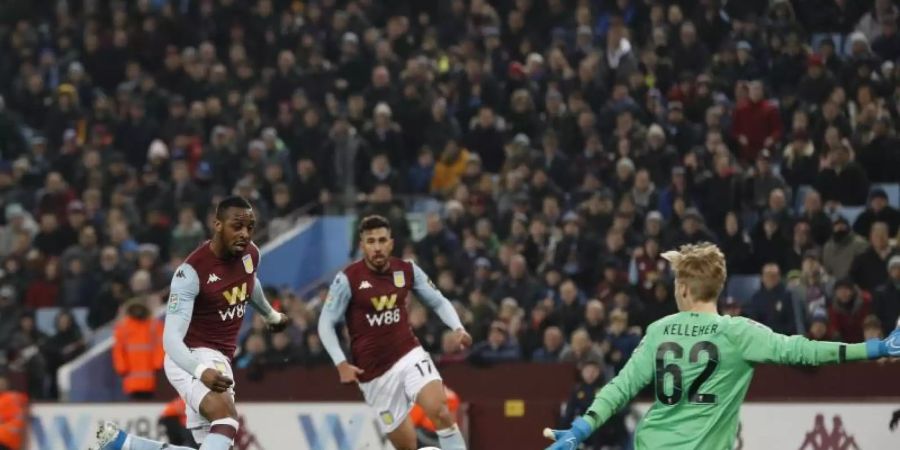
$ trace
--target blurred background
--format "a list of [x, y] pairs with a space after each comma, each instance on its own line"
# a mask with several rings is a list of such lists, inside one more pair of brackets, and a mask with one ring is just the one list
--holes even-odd
[[[457, 400], [471, 449], [540, 448], [542, 427], [568, 424], [628, 359], [649, 323], [676, 311], [669, 270], [659, 253], [685, 243], [715, 241], [728, 257], [729, 281], [719, 311], [752, 317], [781, 333], [848, 342], [883, 336], [895, 327], [900, 313], [900, 140], [897, 135], [900, 65], [897, 3], [889, 0], [146, 0], [7, 0], [0, 2], [0, 369], [0, 449], [84, 449], [99, 420], [114, 418], [131, 431], [156, 437], [166, 434], [158, 419], [175, 393], [160, 376], [162, 315], [172, 270], [210, 234], [214, 204], [228, 194], [249, 198], [261, 222], [255, 240], [262, 250], [260, 276], [271, 300], [294, 321], [287, 331], [273, 336], [248, 312], [235, 361], [244, 435], [235, 448], [386, 449], [356, 388], [341, 386], [316, 333], [317, 314], [332, 276], [356, 256], [355, 223], [362, 215], [380, 213], [393, 221], [396, 255], [416, 260], [453, 302], [477, 344], [465, 353], [446, 348], [441, 321], [413, 300], [409, 319], [424, 348], [433, 354]], [[900, 374], [897, 364], [881, 362], [812, 370], [762, 367], [743, 412], [739, 448], [824, 448], [821, 443], [888, 449], [895, 392], [880, 391]], [[648, 404], [638, 401], [600, 430], [587, 448], [628, 448], [629, 430]]]

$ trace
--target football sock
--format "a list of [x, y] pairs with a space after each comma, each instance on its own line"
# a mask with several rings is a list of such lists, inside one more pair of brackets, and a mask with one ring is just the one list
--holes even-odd
[[203, 441], [200, 450], [229, 450], [239, 427], [238, 423], [235, 419], [229, 418], [214, 420], [211, 424], [209, 435]]
[[439, 440], [440, 446], [442, 450], [466, 450], [466, 445], [460, 432], [458, 426], [454, 425], [452, 427], [436, 431]]

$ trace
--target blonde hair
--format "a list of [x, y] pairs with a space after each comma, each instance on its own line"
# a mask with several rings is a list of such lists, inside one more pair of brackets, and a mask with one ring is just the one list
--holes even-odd
[[677, 250], [665, 252], [661, 256], [670, 262], [677, 281], [685, 284], [694, 300], [699, 301], [717, 301], [722, 290], [727, 276], [725, 257], [718, 247], [708, 242], [683, 245]]

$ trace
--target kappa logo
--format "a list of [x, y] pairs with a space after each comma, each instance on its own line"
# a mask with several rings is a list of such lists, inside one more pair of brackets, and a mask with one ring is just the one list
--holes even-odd
[[370, 282], [366, 281], [368, 280], [363, 280], [360, 284], [358, 288], [359, 290], [372, 288], [373, 287]]
[[815, 423], [812, 431], [806, 433], [805, 439], [799, 450], [859, 450], [860, 448], [853, 435], [848, 434], [844, 428], [840, 415], [835, 415], [832, 420], [832, 430], [830, 431], [826, 428], [824, 414], [817, 414], [815, 418]]
[[215, 283], [213, 282], [221, 281], [220, 277], [213, 273], [211, 273], [208, 278], [207, 283], [208, 284]]

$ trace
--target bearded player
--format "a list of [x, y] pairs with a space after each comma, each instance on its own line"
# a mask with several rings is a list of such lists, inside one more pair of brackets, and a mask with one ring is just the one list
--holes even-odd
[[[423, 270], [413, 263], [392, 257], [393, 241], [389, 222], [382, 216], [368, 216], [361, 221], [358, 228], [363, 259], [349, 265], [335, 277], [319, 320], [318, 330], [323, 344], [337, 367], [341, 383], [357, 382], [368, 405], [377, 412], [379, 426], [397, 450], [416, 450], [417, 444], [415, 429], [408, 415], [414, 403], [418, 404], [435, 425], [441, 448], [445, 450], [464, 450], [466, 445], [446, 402], [442, 380], [430, 357], [420, 345], [408, 322], [407, 297], [411, 290], [426, 305], [431, 308], [454, 333], [457, 345], [463, 347], [471, 345], [471, 338], [465, 330], [453, 306], [435, 287]], [[349, 331], [352, 363], [344, 356], [334, 327], [341, 321], [346, 322]]]
[[670, 262], [675, 275], [675, 295], [680, 312], [656, 321], [647, 328], [645, 337], [619, 374], [599, 392], [587, 413], [574, 421], [570, 429], [557, 431], [546, 429], [544, 435], [556, 441], [549, 450], [573, 450], [649, 383], [655, 382], [655, 402], [639, 423], [635, 435], [635, 449], [693, 450], [697, 449], [724, 450], [733, 448], [737, 433], [739, 409], [752, 378], [754, 365], [758, 363], [817, 365], [900, 355], [900, 329], [883, 341], [875, 340], [854, 344], [810, 341], [803, 337], [777, 334], [765, 326], [743, 317], [720, 316], [715, 305], [726, 279], [725, 259], [720, 250], [712, 244], [687, 245], [662, 255]]
[[[245, 199], [236, 196], [224, 199], [217, 205], [214, 236], [192, 252], [177, 269], [171, 283], [163, 338], [166, 355], [164, 367], [167, 378], [186, 403], [187, 426], [202, 450], [228, 450], [239, 428], [234, 400], [234, 382], [230, 362], [234, 355], [238, 333], [248, 303], [265, 318], [271, 332], [281, 331], [288, 323], [288, 317], [274, 310], [264, 296], [262, 286], [256, 274], [259, 263], [259, 250], [251, 240], [256, 221], [254, 211]], [[187, 447], [174, 446], [124, 433], [108, 422], [102, 425], [97, 433], [99, 450], [188, 450]]]

